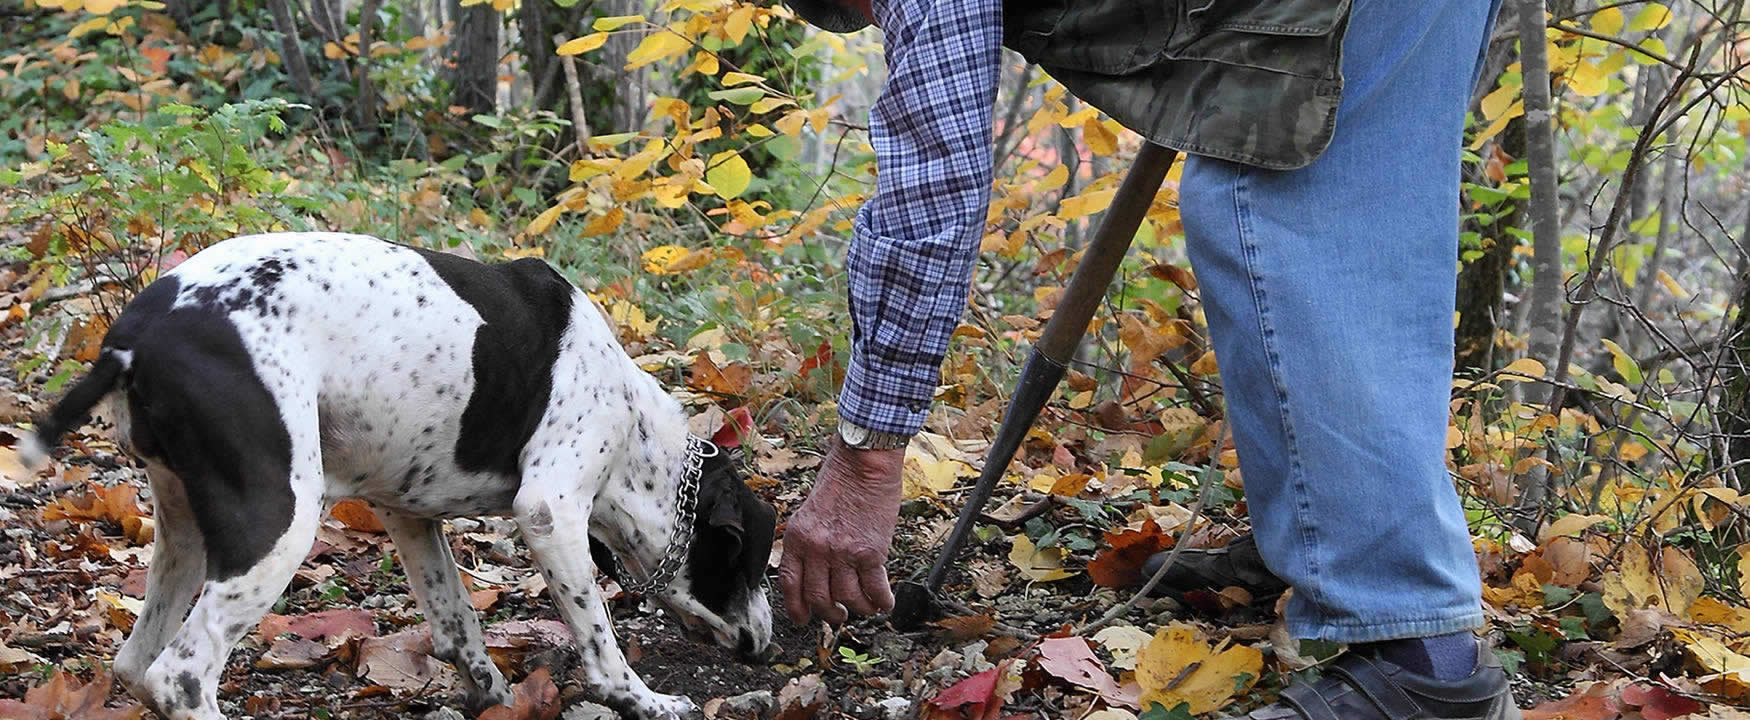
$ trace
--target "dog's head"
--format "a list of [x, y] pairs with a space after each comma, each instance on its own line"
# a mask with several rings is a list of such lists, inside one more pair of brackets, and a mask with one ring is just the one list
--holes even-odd
[[776, 510], [748, 488], [729, 455], [721, 451], [703, 461], [693, 538], [685, 566], [660, 599], [684, 623], [690, 636], [738, 651], [747, 660], [765, 659], [771, 647], [772, 613], [764, 577], [775, 536]]

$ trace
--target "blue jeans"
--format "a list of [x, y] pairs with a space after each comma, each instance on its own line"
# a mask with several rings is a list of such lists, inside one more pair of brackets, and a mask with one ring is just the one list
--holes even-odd
[[1357, 0], [1343, 48], [1344, 91], [1332, 144], [1313, 165], [1294, 171], [1268, 171], [1195, 156], [1186, 162], [1180, 209], [1214, 344], [1260, 552], [1272, 570], [1295, 588], [1285, 619], [1298, 637], [1353, 643], [1444, 634], [1481, 626], [1480, 582], [1464, 514], [1444, 462], [1453, 362], [1461, 139], [1464, 117], [1498, 0]]

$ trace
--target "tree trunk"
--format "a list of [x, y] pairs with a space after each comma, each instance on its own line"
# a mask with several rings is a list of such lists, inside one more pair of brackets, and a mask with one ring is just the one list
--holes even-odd
[[[1481, 255], [1463, 262], [1458, 278], [1457, 298], [1458, 324], [1455, 330], [1455, 367], [1461, 369], [1472, 368], [1488, 373], [1503, 364], [1494, 354], [1498, 331], [1505, 322], [1505, 294], [1507, 279], [1514, 261], [1513, 252], [1518, 243], [1507, 229], [1523, 225], [1526, 213], [1524, 203], [1516, 203], [1512, 211], [1495, 219], [1490, 225], [1474, 227], [1485, 242]], [[1501, 150], [1512, 158], [1523, 157], [1525, 152], [1525, 129], [1522, 117], [1508, 122], [1500, 136]]]
[[358, 93], [356, 100], [358, 122], [363, 130], [372, 136], [376, 136], [377, 116], [376, 111], [377, 99], [374, 87], [370, 77], [371, 47], [379, 0], [363, 0], [360, 10], [359, 25], [359, 57], [356, 65]]
[[[1557, 220], [1558, 195], [1550, 75], [1545, 37], [1547, 25], [1544, 0], [1519, 0], [1518, 12], [1526, 128], [1526, 146], [1531, 195], [1527, 209], [1533, 235], [1533, 274], [1528, 339], [1530, 356], [1551, 368], [1557, 361], [1563, 326], [1562, 303], [1564, 281], [1560, 229]], [[1534, 531], [1547, 490], [1548, 473], [1540, 466], [1526, 476], [1525, 486], [1520, 490], [1520, 518], [1517, 524], [1522, 531]], [[1527, 389], [1532, 403], [1546, 400], [1553, 388], [1536, 386]]]
[[317, 101], [314, 83], [299, 39], [296, 21], [288, 5], [289, 0], [268, 0], [268, 6], [276, 28], [280, 36], [280, 46], [281, 54], [295, 89], [307, 101], [313, 103]]
[[451, 104], [466, 107], [476, 114], [492, 114], [496, 106], [496, 81], [499, 52], [500, 20], [499, 13], [488, 4], [480, 4], [461, 9], [458, 3], [451, 13], [458, 19], [456, 35], [452, 43]]

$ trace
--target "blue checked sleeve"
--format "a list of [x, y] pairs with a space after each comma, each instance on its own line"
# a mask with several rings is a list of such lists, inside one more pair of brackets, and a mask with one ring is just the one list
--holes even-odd
[[876, 194], [858, 211], [847, 261], [853, 326], [851, 356], [838, 403], [841, 417], [876, 431], [909, 434], [919, 431], [927, 414], [950, 338], [962, 315], [985, 223], [992, 179], [992, 116], [1000, 70], [1001, 0], [888, 0], [875, 5], [885, 39], [888, 81], [872, 109], [869, 126], [878, 169]]

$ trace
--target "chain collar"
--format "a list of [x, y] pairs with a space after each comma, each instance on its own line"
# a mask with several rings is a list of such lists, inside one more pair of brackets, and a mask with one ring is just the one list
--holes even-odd
[[695, 529], [694, 522], [703, 463], [706, 458], [717, 456], [719, 450], [715, 445], [689, 433], [685, 465], [678, 494], [675, 502], [673, 521], [674, 531], [655, 569], [644, 579], [621, 583], [623, 589], [628, 593], [650, 596], [666, 588], [677, 575], [687, 556]]

